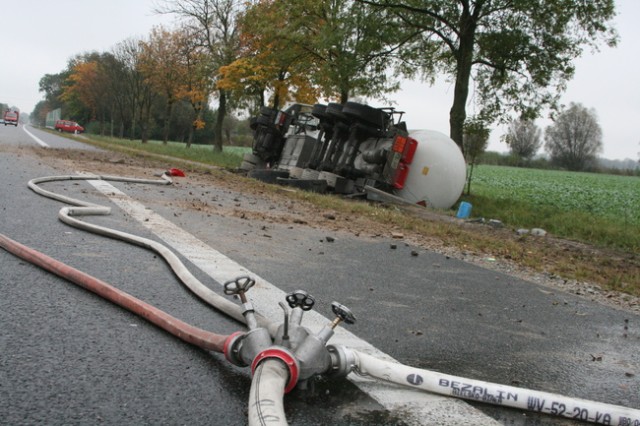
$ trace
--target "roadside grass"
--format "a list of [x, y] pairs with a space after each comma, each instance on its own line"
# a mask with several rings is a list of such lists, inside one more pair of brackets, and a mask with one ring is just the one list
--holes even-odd
[[[443, 246], [453, 246], [468, 253], [482, 257], [498, 257], [549, 275], [596, 283], [604, 288], [640, 296], [640, 262], [637, 255], [640, 250], [640, 225], [633, 214], [623, 210], [628, 207], [640, 213], [639, 198], [632, 200], [624, 198], [636, 190], [640, 191], [640, 179], [632, 177], [621, 186], [631, 188], [629, 194], [616, 194], [630, 204], [618, 203], [624, 209], [617, 212], [607, 207], [607, 203], [592, 203], [589, 208], [580, 208], [579, 197], [571, 196], [572, 205], [560, 201], [566, 190], [553, 194], [552, 188], [563, 188], [562, 179], [563, 172], [554, 173], [542, 186], [544, 190], [539, 194], [530, 193], [536, 184], [524, 175], [534, 176], [545, 171], [518, 173], [521, 169], [499, 167], [488, 172], [491, 177], [478, 173], [480, 178], [472, 184], [472, 197], [462, 197], [473, 204], [473, 216], [498, 219], [506, 223], [506, 235], [480, 231], [484, 227], [462, 226], [453, 218], [455, 210], [435, 212], [441, 216], [449, 216], [450, 220], [425, 220], [422, 213], [431, 211], [413, 206], [390, 206], [378, 203], [356, 202], [338, 197], [301, 191], [282, 191], [281, 187], [267, 184], [237, 175], [221, 175], [220, 179], [240, 182], [248, 190], [263, 191], [310, 203], [320, 209], [337, 211], [351, 218], [361, 216], [401, 232], [411, 232], [425, 238], [442, 240]], [[156, 141], [145, 144], [136, 141], [102, 138], [90, 134], [91, 143], [97, 146], [136, 155], [147, 152], [155, 156], [167, 156], [194, 162], [188, 165], [195, 170], [203, 170], [198, 163], [216, 167], [234, 169], [240, 164], [242, 155], [247, 149], [227, 149], [222, 153], [214, 152], [211, 146], [195, 146], [187, 150], [184, 144], [176, 143], [163, 144]], [[518, 227], [529, 228], [538, 227], [547, 230], [556, 237], [582, 242], [612, 251], [612, 256], [594, 253], [591, 249], [574, 249], [530, 236], [502, 238]], [[529, 192], [517, 190], [519, 185], [527, 186]], [[617, 192], [616, 188], [610, 187], [604, 194]], [[580, 181], [572, 185], [580, 185], [585, 176], [578, 176]], [[593, 182], [598, 180], [597, 175], [589, 177]], [[612, 181], [604, 175], [604, 181]], [[570, 180], [576, 179], [570, 173]], [[491, 184], [492, 180], [501, 184]]]
[[125, 152], [138, 151], [178, 158], [185, 160], [194, 161], [226, 168], [235, 168], [240, 164], [243, 154], [250, 151], [250, 148], [229, 146], [225, 146], [222, 153], [215, 151], [212, 145], [200, 145], [192, 144], [190, 148], [186, 148], [186, 144], [178, 142], [169, 142], [165, 144], [161, 141], [151, 140], [144, 144], [139, 140], [132, 140], [106, 137], [95, 135], [86, 135], [80, 140], [84, 141], [89, 140], [93, 145], [107, 149], [116, 150]]

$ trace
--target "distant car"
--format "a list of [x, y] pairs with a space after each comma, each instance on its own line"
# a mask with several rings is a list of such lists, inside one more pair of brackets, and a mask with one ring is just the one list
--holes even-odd
[[78, 133], [82, 133], [85, 129], [76, 122], [65, 120], [58, 120], [55, 124], [54, 128], [60, 132]]

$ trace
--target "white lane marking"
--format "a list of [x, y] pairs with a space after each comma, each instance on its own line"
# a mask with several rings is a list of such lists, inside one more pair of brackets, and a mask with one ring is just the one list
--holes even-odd
[[[98, 180], [87, 181], [105, 195], [119, 207], [220, 284], [242, 275], [251, 275], [257, 282], [248, 295], [256, 310], [268, 318], [282, 318], [282, 312], [278, 305], [278, 301], [283, 301], [286, 294], [269, 282], [222, 254], [194, 236], [165, 219], [107, 182]], [[391, 385], [350, 374], [347, 378], [388, 410], [402, 413], [404, 422], [414, 425], [452, 424], [461, 425], [499, 425], [499, 423], [469, 405], [464, 401]], [[334, 344], [339, 344], [385, 359], [394, 359], [343, 328], [338, 327], [330, 342]], [[304, 326], [316, 332], [331, 321], [316, 311], [308, 311], [304, 317]]]
[[37, 137], [28, 130], [27, 129], [26, 125], [22, 125], [23, 130], [43, 148], [49, 148], [50, 146], [46, 143]]

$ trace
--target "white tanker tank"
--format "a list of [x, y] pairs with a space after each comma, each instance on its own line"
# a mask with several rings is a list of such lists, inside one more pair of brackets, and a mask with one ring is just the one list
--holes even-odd
[[412, 203], [420, 203], [434, 208], [447, 209], [453, 206], [459, 198], [463, 191], [466, 179], [466, 164], [460, 149], [454, 141], [442, 133], [430, 130], [418, 130], [410, 132], [409, 136], [418, 142], [415, 154], [403, 189], [399, 190], [396, 195]]
[[253, 154], [246, 156], [241, 167], [249, 171], [249, 176], [275, 183], [285, 184], [311, 190], [324, 191], [327, 187], [334, 192], [342, 194], [364, 193], [366, 188], [373, 188], [387, 192], [411, 202], [435, 208], [446, 209], [454, 205], [462, 193], [466, 178], [466, 165], [460, 150], [453, 140], [440, 132], [425, 130], [407, 131], [406, 124], [399, 119], [403, 116], [391, 108], [374, 108], [360, 103], [348, 102], [344, 104], [310, 105], [295, 104], [283, 111], [263, 107], [259, 116], [252, 119], [251, 126], [254, 131]]

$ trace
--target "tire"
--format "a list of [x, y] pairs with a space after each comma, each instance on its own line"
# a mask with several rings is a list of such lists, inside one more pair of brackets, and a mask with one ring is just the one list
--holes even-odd
[[325, 120], [329, 118], [326, 112], [327, 108], [327, 105], [321, 104], [315, 104], [312, 109], [312, 110], [311, 114], [315, 117], [321, 120]]
[[242, 161], [239, 167], [240, 170], [243, 170], [248, 172], [256, 168], [256, 165], [252, 163], [246, 161]]
[[243, 161], [245, 161], [251, 163], [255, 165], [260, 164], [262, 161], [262, 159], [252, 153], [245, 153], [243, 156]]
[[271, 118], [272, 117], [262, 116], [257, 117], [256, 122], [259, 125], [267, 126], [271, 126], [274, 124]]
[[278, 178], [289, 178], [289, 172], [285, 170], [261, 169], [254, 169], [248, 172], [248, 176], [255, 179], [263, 182], [272, 184], [276, 183]]
[[263, 106], [260, 110], [260, 114], [263, 116], [270, 117], [275, 113], [278, 111], [269, 107]]
[[284, 186], [288, 186], [306, 191], [318, 193], [325, 193], [327, 190], [327, 183], [325, 180], [311, 179], [295, 179], [277, 178], [277, 183]]
[[335, 121], [339, 121], [344, 123], [348, 123], [351, 121], [342, 111], [342, 105], [335, 103], [329, 103], [326, 109], [326, 114], [331, 120]]
[[342, 113], [348, 117], [375, 127], [378, 129], [382, 129], [386, 128], [388, 121], [388, 115], [382, 110], [365, 105], [353, 102], [346, 102], [342, 109]]

